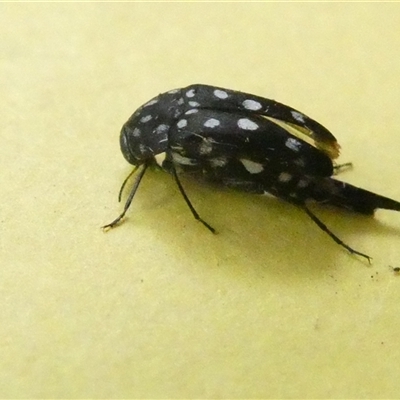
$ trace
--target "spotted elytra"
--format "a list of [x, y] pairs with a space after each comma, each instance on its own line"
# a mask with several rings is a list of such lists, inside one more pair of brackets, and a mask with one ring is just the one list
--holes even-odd
[[159, 95], [137, 109], [122, 128], [120, 136], [121, 151], [128, 162], [135, 166], [120, 188], [119, 201], [126, 182], [138, 170], [136, 179], [120, 216], [102, 228], [111, 228], [117, 225], [125, 215], [148, 167], [159, 166], [171, 174], [193, 216], [214, 233], [214, 228], [201, 218], [191, 203], [179, 179], [180, 174], [188, 173], [220, 185], [256, 194], [271, 194], [299, 207], [325, 232], [337, 243], [352, 253], [363, 257], [370, 261], [371, 257], [353, 249], [336, 236], [307, 206], [309, 200], [328, 204], [371, 216], [377, 208], [400, 211], [400, 203], [390, 199], [337, 180], [331, 176], [342, 167], [333, 164], [339, 153], [340, 147], [335, 138], [325, 127], [299, 111], [273, 100], [237, 91], [199, 84], [177, 89]]

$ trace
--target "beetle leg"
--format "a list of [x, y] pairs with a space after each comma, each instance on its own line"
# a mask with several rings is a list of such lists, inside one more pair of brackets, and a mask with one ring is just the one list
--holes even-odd
[[172, 162], [171, 167], [171, 171], [173, 175], [179, 189], [185, 201], [192, 213], [195, 219], [199, 221], [208, 229], [213, 233], [216, 233], [215, 229], [202, 219], [197, 212], [191, 203], [183, 188], [183, 187], [178, 177], [175, 167]]
[[336, 243], [348, 250], [351, 254], [355, 254], [365, 258], [367, 259], [369, 264], [371, 264], [371, 257], [352, 248], [346, 244], [332, 232], [329, 229], [319, 218], [308, 209], [306, 205], [304, 205], [304, 204], [300, 206], [307, 214], [312, 220], [312, 221], [318, 225], [318, 227], [328, 234]]

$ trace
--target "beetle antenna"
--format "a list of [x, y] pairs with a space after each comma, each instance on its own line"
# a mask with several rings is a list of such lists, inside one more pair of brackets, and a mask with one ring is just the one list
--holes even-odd
[[[112, 228], [120, 222], [120, 221], [125, 215], [130, 206], [134, 196], [145, 173], [148, 166], [147, 164], [144, 164], [143, 169], [139, 172], [138, 176], [137, 176], [133, 186], [128, 198], [125, 204], [123, 211], [115, 220], [108, 224], [102, 227], [103, 230], [107, 230]], [[126, 182], [132, 174], [136, 171], [138, 167], [136, 167], [129, 175], [125, 180], [122, 188], [125, 186]]]
[[140, 166], [135, 166], [135, 167], [129, 174], [125, 179], [121, 186], [118, 197], [118, 202], [121, 202], [122, 193], [128, 181], [132, 175], [136, 172], [139, 167]]

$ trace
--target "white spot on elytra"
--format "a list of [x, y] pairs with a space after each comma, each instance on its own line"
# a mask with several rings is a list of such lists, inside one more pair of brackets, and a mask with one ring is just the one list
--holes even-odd
[[169, 94], [174, 94], [178, 92], [180, 90], [178, 89], [174, 89], [167, 92]]
[[183, 128], [187, 126], [187, 121], [186, 119], [182, 119], [177, 122], [177, 126], [179, 129]]
[[252, 174], [257, 174], [263, 171], [264, 169], [263, 165], [259, 163], [246, 159], [240, 159], [241, 162], [247, 171]]
[[134, 132], [131, 134], [135, 137], [139, 137], [141, 134], [141, 133], [140, 129], [136, 128], [132, 131]]
[[289, 182], [292, 179], [292, 175], [286, 172], [283, 172], [279, 175], [278, 180], [283, 183]]
[[154, 133], [157, 134], [161, 134], [165, 133], [169, 130], [169, 126], [165, 124], [163, 124], [159, 125], [155, 130]]
[[197, 107], [201, 105], [197, 102], [193, 101], [189, 101], [188, 104], [192, 107]]
[[249, 119], [247, 118], [242, 118], [238, 120], [237, 124], [241, 129], [248, 130], [255, 130], [259, 128], [258, 124], [257, 124]]
[[303, 188], [307, 187], [309, 183], [308, 180], [304, 179], [300, 179], [302, 180], [299, 180], [298, 185], [297, 183], [298, 188]]
[[195, 96], [195, 92], [194, 89], [192, 89], [186, 92], [186, 96], [189, 98], [191, 98]]
[[156, 98], [152, 100], [151, 100], [142, 107], [146, 107], [156, 104], [159, 100], [160, 99]]
[[285, 143], [286, 147], [287, 147], [292, 150], [298, 152], [300, 150], [302, 143], [297, 140], [293, 138], [289, 138]]
[[152, 119], [152, 115], [148, 115], [143, 117], [140, 119], [140, 122], [145, 123], [151, 120]]
[[303, 123], [305, 122], [305, 116], [302, 114], [296, 111], [291, 111], [291, 114], [296, 121]]
[[226, 99], [228, 97], [228, 93], [222, 90], [216, 89], [217, 90], [213, 90], [215, 91], [213, 92], [216, 97], [222, 99]]
[[182, 98], [180, 98], [177, 102], [178, 105], [182, 105], [184, 103], [184, 99]]
[[190, 158], [185, 157], [180, 155], [180, 154], [174, 152], [172, 155], [173, 161], [177, 162], [178, 164], [187, 165], [196, 165], [196, 161]]
[[211, 159], [210, 158], [209, 162], [212, 167], [224, 167], [227, 163], [227, 159], [224, 157], [219, 157]]
[[251, 110], [255, 110], [253, 111], [259, 110], [263, 107], [262, 106], [259, 102], [249, 99], [245, 100], [244, 100], [242, 104], [246, 109]]
[[220, 121], [214, 118], [211, 118], [207, 120], [204, 124], [205, 127], [212, 128], [216, 127], [220, 125]]
[[189, 111], [185, 112], [185, 115], [188, 115], [193, 114], [198, 112], [198, 109], [194, 108], [196, 109], [187, 110]]

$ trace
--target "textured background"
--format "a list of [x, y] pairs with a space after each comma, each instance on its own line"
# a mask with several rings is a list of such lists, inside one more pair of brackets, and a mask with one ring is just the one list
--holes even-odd
[[1, 198], [0, 225], [0, 397], [171, 397], [326, 397], [399, 397], [400, 278], [389, 267], [400, 267], [400, 214], [381, 210], [374, 219], [317, 207], [316, 212], [345, 242], [375, 258], [372, 266], [346, 253], [295, 208], [277, 200], [211, 189], [185, 181], [186, 189], [200, 214], [220, 231], [216, 237], [194, 221], [170, 177], [162, 173], [147, 173], [124, 224], [105, 235], [99, 227], [116, 217], [122, 208], [115, 200], [121, 183], [131, 168], [120, 155], [118, 140], [119, 128], [137, 107], [160, 92], [194, 83], [206, 83], [259, 94], [293, 106], [321, 122], [336, 135], [343, 148], [341, 161], [354, 161], [355, 169], [342, 174], [341, 179], [399, 200], [400, 136], [399, 116], [400, 92], [400, 4], [290, 3], [280, 4], [162, 3], [152, 4], [114, 3], [6, 3], [0, 4], [0, 137]]

